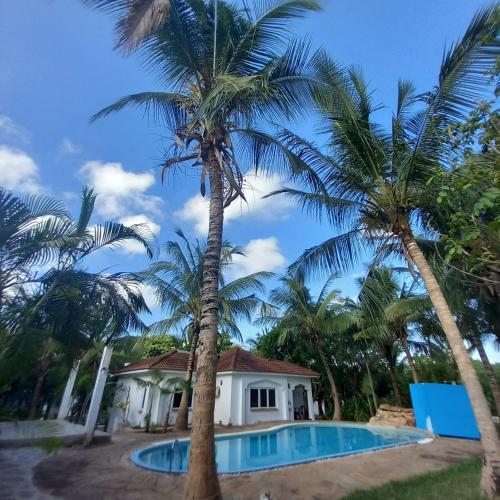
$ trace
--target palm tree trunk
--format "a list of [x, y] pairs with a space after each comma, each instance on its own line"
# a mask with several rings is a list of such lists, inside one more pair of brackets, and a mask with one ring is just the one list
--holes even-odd
[[370, 368], [368, 362], [368, 361], [365, 356], [365, 364], [366, 366], [369, 383], [372, 394], [373, 402], [375, 410], [375, 412], [377, 411], [377, 407], [378, 407], [376, 394], [374, 388], [373, 380]]
[[178, 409], [175, 426], [175, 431], [185, 431], [188, 429], [189, 407], [189, 394], [190, 392], [194, 368], [194, 364], [199, 335], [199, 326], [196, 322], [193, 326], [193, 331], [188, 361], [187, 371], [185, 375], [185, 384], [183, 390], [180, 404]]
[[472, 333], [471, 337], [474, 347], [475, 347], [484, 366], [487, 377], [492, 390], [493, 396], [495, 401], [497, 416], [500, 416], [500, 389], [496, 375], [496, 374], [490, 362], [481, 340], [477, 334]]
[[32, 420], [36, 417], [37, 409], [44, 381], [50, 367], [54, 358], [53, 353], [49, 352], [50, 353], [46, 353], [40, 358], [38, 367], [36, 371], [37, 379], [34, 389], [28, 417], [28, 419]]
[[408, 337], [407, 333], [406, 328], [404, 328], [401, 337], [402, 348], [405, 353], [415, 384], [419, 384], [419, 379], [417, 370], [415, 362], [409, 347], [408, 341]]
[[316, 347], [323, 363], [331, 388], [334, 405], [334, 412], [333, 419], [338, 421], [342, 420], [341, 404], [336, 385], [330, 365], [323, 350], [319, 344], [317, 344]]
[[35, 419], [37, 412], [38, 402], [40, 398], [42, 388], [45, 377], [45, 372], [38, 375], [31, 402], [29, 414], [27, 419], [31, 420]]
[[475, 370], [465, 347], [463, 339], [458, 329], [453, 316], [440, 287], [424, 255], [410, 231], [406, 231], [402, 237], [404, 245], [411, 259], [418, 269], [451, 348], [455, 360], [459, 369], [461, 377], [467, 391], [481, 436], [481, 442], [484, 454], [484, 461], [481, 478], [481, 493], [488, 498], [493, 498], [500, 494], [500, 444], [496, 428], [493, 422], [491, 412]]
[[396, 367], [394, 362], [391, 355], [391, 357], [387, 357], [387, 360], [392, 383], [396, 406], [401, 407], [403, 406], [402, 399], [397, 378]]
[[209, 226], [203, 273], [202, 310], [196, 384], [194, 395], [190, 454], [185, 493], [185, 499], [211, 499], [218, 500], [222, 499], [217, 473], [215, 457], [214, 424], [214, 415], [216, 384], [218, 323], [218, 297], [220, 266], [220, 259], [222, 244], [224, 210], [223, 205], [223, 184], [219, 165], [213, 151], [201, 152], [205, 157], [204, 166], [208, 168], [211, 194], [209, 212]]

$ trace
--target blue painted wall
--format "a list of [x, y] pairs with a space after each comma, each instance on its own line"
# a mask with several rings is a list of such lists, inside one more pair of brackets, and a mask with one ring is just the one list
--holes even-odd
[[434, 433], [440, 436], [479, 439], [480, 435], [466, 390], [462, 385], [422, 383], [423, 384], [410, 384], [410, 391], [416, 419], [416, 426]]

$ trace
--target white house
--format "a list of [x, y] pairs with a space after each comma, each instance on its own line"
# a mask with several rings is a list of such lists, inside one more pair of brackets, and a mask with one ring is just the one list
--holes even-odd
[[[240, 425], [266, 421], [314, 419], [312, 389], [312, 380], [320, 376], [317, 372], [288, 362], [264, 359], [239, 347], [235, 347], [219, 356], [216, 382], [217, 384], [214, 423]], [[151, 369], [161, 370], [164, 381], [161, 387], [175, 387], [175, 381], [183, 380], [187, 366], [189, 353], [182, 351], [172, 351], [161, 355], [148, 358], [119, 370], [113, 374], [117, 383], [117, 387], [108, 430], [113, 431], [123, 424], [141, 427], [145, 425], [145, 417], [151, 410], [151, 423], [159, 425], [163, 424], [168, 416], [169, 424], [174, 424], [181, 397], [181, 389], [174, 393], [160, 390], [153, 386], [143, 387], [136, 379], [151, 380]]]

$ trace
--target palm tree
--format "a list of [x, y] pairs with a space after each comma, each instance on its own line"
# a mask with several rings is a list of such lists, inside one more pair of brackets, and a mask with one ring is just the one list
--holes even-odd
[[351, 320], [357, 329], [356, 337], [368, 340], [372, 340], [378, 348], [386, 362], [390, 373], [396, 405], [402, 407], [402, 399], [397, 377], [397, 361], [401, 347], [404, 352], [415, 383], [419, 382], [418, 375], [411, 348], [426, 349], [426, 344], [411, 339], [410, 323], [419, 321], [421, 316], [429, 311], [430, 306], [427, 296], [414, 294], [413, 289], [416, 284], [416, 280], [408, 287], [404, 281], [401, 286], [396, 276], [396, 269], [387, 267], [372, 267], [365, 279], [359, 280], [361, 287], [357, 303], [351, 303]]
[[[141, 276], [145, 283], [153, 287], [156, 298], [163, 311], [168, 315], [168, 319], [157, 322], [148, 328], [152, 333], [167, 331], [173, 327], [182, 327], [185, 337], [189, 342], [190, 348], [184, 388], [175, 424], [176, 430], [187, 430], [188, 426], [189, 398], [195, 362], [195, 355], [198, 345], [202, 315], [202, 298], [205, 246], [197, 241], [192, 245], [181, 230], [176, 230], [181, 242], [169, 241], [166, 245], [168, 260], [153, 263]], [[263, 280], [271, 277], [272, 273], [260, 272], [239, 278], [227, 283], [224, 275], [230, 268], [234, 254], [243, 255], [239, 249], [224, 242], [221, 257], [221, 271], [219, 281], [219, 328], [241, 341], [242, 336], [236, 321], [241, 318], [250, 321], [253, 312], [259, 307], [266, 307], [265, 303], [256, 296], [255, 292], [264, 293]]]
[[25, 198], [20, 198], [0, 187], [0, 319], [4, 316], [6, 304], [22, 297], [24, 287], [32, 283], [33, 277], [31, 271], [33, 267], [47, 263], [59, 248], [60, 240], [66, 226], [65, 220], [69, 215], [61, 203], [49, 197], [43, 196], [33, 196]]
[[116, 48], [122, 48], [129, 52], [131, 52], [135, 50], [158, 30], [169, 15], [171, 6], [171, 0], [82, 0], [83, 4], [95, 9], [111, 14], [116, 20], [115, 30], [117, 37]]
[[[171, 0], [170, 15], [158, 31], [144, 46], [144, 58], [168, 90], [164, 92], [145, 92], [124, 97], [95, 115], [94, 120], [131, 105], [140, 106], [166, 125], [175, 140], [166, 155], [163, 172], [189, 160], [200, 173], [200, 192], [205, 196], [207, 176], [210, 188], [209, 225], [204, 270], [197, 379], [193, 415], [188, 478], [186, 482], [186, 498], [220, 498], [220, 489], [216, 474], [213, 413], [215, 402], [215, 385], [217, 357], [219, 267], [222, 243], [224, 209], [239, 197], [243, 198], [243, 161], [257, 169], [271, 168], [302, 176], [307, 163], [290, 150], [282, 139], [282, 130], [268, 132], [270, 121], [282, 123], [303, 114], [310, 95], [310, 82], [307, 44], [290, 40], [289, 22], [321, 7], [317, 0], [285, 0], [257, 3], [254, 8], [236, 6], [225, 1]], [[260, 120], [266, 124], [266, 131], [256, 128]]]
[[[437, 87], [418, 97], [411, 82], [399, 81], [397, 110], [393, 117], [390, 135], [371, 118], [378, 107], [373, 104], [372, 96], [359, 72], [352, 70], [345, 73], [326, 57], [317, 64], [317, 77], [325, 83], [316, 93], [317, 101], [330, 135], [331, 157], [316, 154], [317, 170], [322, 176], [327, 194], [317, 190], [305, 191], [286, 189], [282, 191], [295, 198], [308, 209], [328, 216], [341, 232], [323, 243], [306, 251], [294, 266], [302, 269], [323, 268], [334, 273], [350, 267], [367, 247], [374, 250], [378, 259], [393, 253], [404, 255], [410, 265], [417, 268], [450, 345], [468, 393], [480, 431], [485, 458], [481, 483], [482, 493], [489, 497], [500, 493], [500, 444], [488, 405], [449, 306], [423, 251], [423, 243], [416, 238], [414, 230], [425, 230], [432, 226], [432, 213], [436, 203], [434, 195], [426, 184], [439, 168], [448, 168], [457, 152], [442, 137], [448, 127], [462, 121], [467, 113], [481, 97], [489, 82], [489, 72], [495, 65], [499, 54], [497, 33], [500, 8], [496, 5], [479, 11], [472, 20], [463, 38], [446, 52], [441, 67]], [[417, 103], [421, 108], [411, 113]]]
[[[92, 190], [84, 189], [79, 217], [75, 222], [58, 203], [46, 197], [35, 197], [24, 201], [0, 190], [0, 218], [2, 222], [2, 267], [5, 271], [0, 279], [3, 293], [9, 295], [14, 289], [17, 300], [12, 300], [14, 306], [2, 310], [3, 322], [9, 332], [7, 346], [0, 355], [1, 362], [13, 363], [26, 354], [25, 347], [31, 343], [39, 347], [31, 350], [41, 353], [35, 362], [37, 378], [29, 416], [34, 416], [45, 376], [62, 351], [72, 360], [88, 345], [95, 330], [89, 327], [93, 319], [99, 321], [102, 328], [106, 328], [109, 339], [122, 334], [128, 329], [140, 330], [145, 327], [138, 314], [149, 312], [141, 293], [140, 281], [137, 275], [125, 273], [106, 274], [89, 272], [80, 268], [83, 260], [97, 250], [116, 246], [127, 240], [134, 240], [144, 245], [149, 255], [153, 255], [149, 230], [141, 224], [129, 227], [113, 222], [89, 226], [96, 198]], [[43, 263], [54, 265], [51, 269], [39, 275], [32, 268]], [[16, 286], [13, 281], [16, 271], [21, 276]], [[23, 296], [22, 307], [15, 303]]]
[[337, 276], [330, 277], [324, 285], [316, 300], [312, 299], [310, 292], [300, 277], [287, 277], [281, 278], [281, 286], [273, 290], [271, 294], [271, 303], [278, 308], [273, 315], [263, 316], [262, 321], [274, 323], [281, 332], [279, 341], [282, 345], [289, 340], [303, 337], [309, 345], [317, 351], [327, 375], [331, 390], [331, 394], [334, 405], [333, 420], [342, 420], [341, 400], [331, 367], [331, 362], [325, 353], [324, 346], [326, 339], [334, 334], [336, 330], [335, 320], [342, 307], [334, 301], [338, 298], [339, 291], [331, 288], [332, 282]]

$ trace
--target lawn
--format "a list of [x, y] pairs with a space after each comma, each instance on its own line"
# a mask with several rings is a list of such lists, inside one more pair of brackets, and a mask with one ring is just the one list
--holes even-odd
[[479, 487], [481, 463], [481, 459], [476, 458], [453, 466], [447, 469], [418, 476], [402, 481], [394, 481], [382, 486], [368, 490], [355, 492], [345, 497], [346, 500], [399, 500], [403, 498], [407, 500], [440, 500], [445, 497], [455, 500], [479, 500], [483, 498], [479, 493]]

